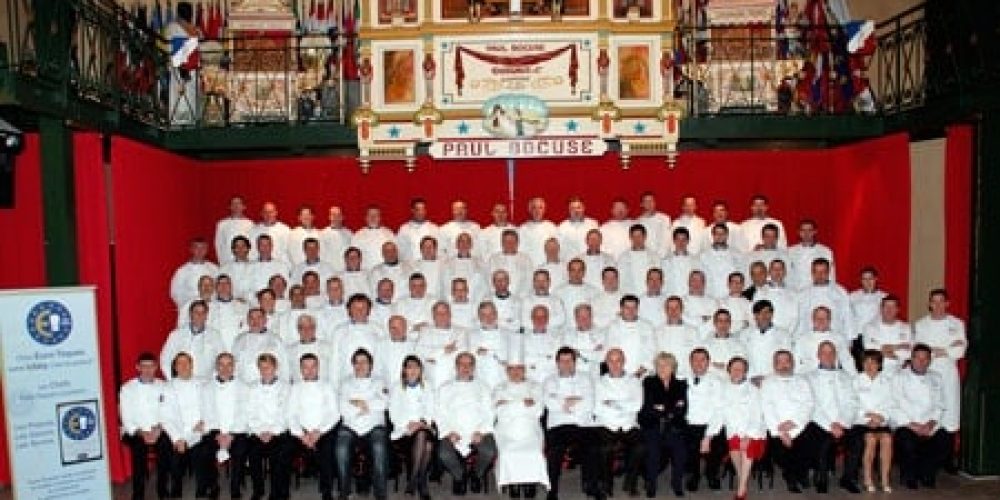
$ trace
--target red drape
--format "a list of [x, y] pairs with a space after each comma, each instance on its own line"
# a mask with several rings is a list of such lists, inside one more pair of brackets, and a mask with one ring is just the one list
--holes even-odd
[[945, 258], [945, 288], [949, 291], [952, 314], [968, 322], [969, 309], [971, 241], [972, 225], [972, 177], [974, 144], [972, 127], [967, 125], [948, 127], [946, 137], [945, 178], [945, 233], [946, 237]]

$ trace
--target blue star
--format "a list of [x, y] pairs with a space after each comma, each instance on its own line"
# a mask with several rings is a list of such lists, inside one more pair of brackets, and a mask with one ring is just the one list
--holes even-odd
[[465, 135], [469, 133], [470, 128], [468, 124], [462, 120], [457, 127], [457, 130], [460, 135]]
[[577, 132], [579, 124], [574, 120], [571, 120], [566, 123], [566, 128], [568, 132]]
[[392, 138], [399, 138], [401, 132], [400, 128], [394, 125], [387, 131], [391, 139]]
[[645, 133], [646, 129], [646, 126], [641, 122], [637, 122], [634, 126], [634, 132], [637, 134], [641, 134]]

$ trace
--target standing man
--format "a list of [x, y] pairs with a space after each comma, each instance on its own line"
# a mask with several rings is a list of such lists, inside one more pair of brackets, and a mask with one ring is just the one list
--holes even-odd
[[805, 432], [809, 447], [814, 451], [815, 483], [817, 493], [826, 493], [828, 489], [828, 471], [834, 467], [838, 441], [844, 446], [845, 452], [843, 472], [839, 483], [842, 488], [851, 493], [860, 494], [859, 476], [863, 438], [863, 431], [853, 430], [852, 425], [858, 414], [860, 405], [854, 382], [857, 376], [838, 367], [838, 355], [836, 346], [831, 342], [825, 341], [818, 346], [819, 368], [805, 375], [811, 388], [815, 403], [810, 423]]
[[[628, 217], [629, 213], [629, 208], [627, 202], [622, 198], [617, 198], [612, 202], [611, 211], [611, 218], [600, 226], [600, 230], [603, 237], [603, 249], [616, 258], [620, 258], [624, 252], [630, 248], [631, 235], [632, 227], [637, 223]], [[643, 234], [646, 235], [646, 230], [643, 225]]]
[[342, 259], [343, 253], [351, 244], [353, 234], [350, 229], [344, 226], [344, 216], [342, 208], [338, 206], [331, 206], [328, 211], [329, 225], [321, 230], [319, 238], [321, 251], [321, 259], [334, 265], [338, 272], [343, 270], [343, 264]]
[[834, 258], [831, 248], [817, 241], [818, 226], [813, 219], [803, 219], [799, 225], [799, 243], [789, 248], [789, 274], [788, 279], [790, 288], [797, 288], [805, 286], [811, 282], [811, 264], [818, 259], [826, 259], [831, 265], [830, 279], [835, 280]]
[[289, 261], [287, 252], [290, 234], [290, 228], [285, 224], [278, 220], [278, 211], [274, 202], [266, 202], [262, 205], [261, 212], [261, 221], [256, 224], [251, 228], [249, 236], [250, 241], [256, 241], [259, 236], [263, 234], [268, 234], [273, 242], [276, 256], [282, 260]]
[[439, 239], [439, 227], [434, 223], [427, 220], [427, 208], [425, 199], [417, 197], [411, 200], [410, 205], [411, 218], [400, 227], [397, 233], [400, 257], [404, 261], [408, 262], [420, 257], [420, 243], [423, 238], [428, 236]]
[[555, 361], [557, 373], [546, 380], [543, 387], [544, 403], [548, 413], [546, 424], [547, 429], [545, 438], [549, 480], [551, 485], [548, 496], [550, 500], [558, 499], [559, 483], [564, 455], [568, 449], [572, 449], [582, 464], [583, 483], [585, 491], [593, 491], [594, 474], [592, 456], [588, 458], [585, 444], [590, 438], [590, 427], [593, 421], [594, 389], [590, 373], [577, 371], [577, 352], [570, 347], [562, 347], [557, 351]]
[[304, 205], [299, 208], [297, 218], [298, 216], [299, 225], [289, 231], [288, 242], [287, 255], [292, 265], [300, 264], [306, 260], [306, 256], [303, 250], [303, 243], [308, 239], [315, 239], [319, 243], [322, 237], [322, 233], [321, 229], [317, 228], [314, 223], [315, 219], [314, 212], [310, 206]]
[[382, 225], [380, 208], [375, 205], [369, 205], [365, 213], [365, 226], [357, 231], [352, 239], [351, 246], [360, 250], [361, 254], [360, 262], [363, 270], [368, 271], [379, 261], [383, 244], [390, 241], [396, 242], [394, 234], [391, 230]]
[[219, 266], [207, 260], [208, 244], [203, 238], [198, 237], [191, 240], [189, 247], [191, 257], [174, 272], [170, 284], [170, 295], [178, 308], [182, 308], [191, 301], [198, 298], [198, 280], [205, 275], [214, 277], [219, 274]]
[[238, 236], [248, 237], [250, 231], [253, 226], [253, 222], [245, 216], [245, 211], [246, 207], [243, 198], [237, 195], [231, 198], [229, 204], [229, 215], [219, 220], [216, 225], [214, 244], [215, 255], [220, 265], [226, 263], [231, 260], [232, 256], [230, 250], [232, 239]]
[[787, 247], [786, 235], [783, 224], [780, 220], [770, 217], [769, 212], [769, 201], [767, 197], [761, 194], [756, 194], [750, 198], [750, 210], [751, 216], [740, 225], [749, 250], [756, 250], [762, 243], [762, 230], [765, 226], [773, 225], [777, 231], [777, 247], [783, 249]]
[[684, 195], [681, 200], [680, 214], [674, 219], [671, 227], [671, 231], [675, 231], [679, 228], [685, 228], [688, 232], [690, 236], [690, 245], [689, 252], [695, 256], [701, 251], [702, 245], [702, 237], [706, 224], [704, 219], [697, 215], [697, 201], [695, 197], [691, 195]]
[[572, 196], [568, 201], [568, 214], [567, 219], [561, 222], [558, 227], [559, 239], [561, 245], [563, 257], [570, 258], [582, 254], [586, 249], [586, 239], [589, 232], [598, 228], [597, 220], [586, 216], [584, 203], [579, 196]]
[[481, 230], [480, 226], [476, 221], [469, 220], [467, 203], [461, 199], [456, 199], [451, 205], [452, 220], [441, 226], [439, 230], [439, 242], [441, 250], [444, 255], [451, 256], [456, 255], [456, 243], [457, 239], [460, 234], [467, 234], [474, 239], [478, 237]]
[[136, 500], [145, 499], [145, 486], [148, 467], [147, 461], [148, 451], [154, 450], [157, 458], [156, 463], [157, 476], [156, 487], [159, 498], [167, 498], [170, 493], [168, 486], [169, 482], [172, 445], [160, 422], [160, 404], [163, 399], [164, 382], [156, 377], [158, 366], [155, 355], [146, 352], [139, 355], [136, 365], [137, 376], [123, 385], [119, 392], [119, 408], [122, 427], [122, 439], [130, 449], [132, 460], [132, 498]]
[[491, 255], [501, 251], [502, 245], [502, 234], [508, 230], [512, 230], [516, 232], [518, 228], [510, 222], [508, 209], [505, 203], [494, 203], [491, 213], [493, 223], [481, 231], [476, 239], [475, 246], [477, 253], [473, 255], [487, 261]]
[[662, 256], [669, 254], [672, 233], [670, 217], [662, 212], [657, 211], [656, 196], [650, 191], [646, 191], [640, 195], [640, 202], [641, 214], [635, 221], [646, 228], [648, 241], [648, 246]]
[[540, 197], [533, 197], [528, 204], [529, 219], [520, 226], [519, 233], [522, 243], [522, 249], [531, 259], [534, 268], [540, 266], [545, 263], [544, 244], [549, 238], [559, 238], [558, 229], [555, 224], [545, 218], [546, 206], [545, 200]]

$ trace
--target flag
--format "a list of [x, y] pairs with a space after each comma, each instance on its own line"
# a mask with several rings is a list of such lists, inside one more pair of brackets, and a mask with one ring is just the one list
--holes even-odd
[[875, 27], [875, 23], [869, 19], [865, 21], [850, 21], [844, 25], [844, 31], [847, 38], [847, 49], [850, 54], [864, 54], [869, 55], [874, 52], [876, 43], [874, 35]]

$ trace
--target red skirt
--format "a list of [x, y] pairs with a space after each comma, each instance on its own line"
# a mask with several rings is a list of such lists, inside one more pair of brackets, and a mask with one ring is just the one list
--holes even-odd
[[[766, 446], [766, 440], [762, 439], [756, 439], [750, 438], [747, 448], [746, 453], [747, 458], [754, 460], [758, 460], [762, 458], [764, 454]], [[740, 451], [741, 447], [741, 437], [737, 436], [733, 436], [728, 439], [729, 451]]]

